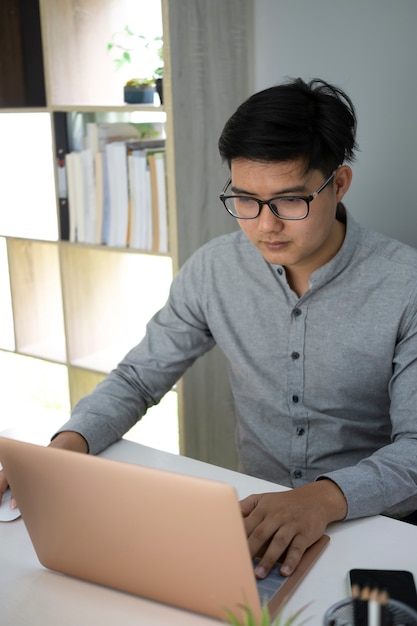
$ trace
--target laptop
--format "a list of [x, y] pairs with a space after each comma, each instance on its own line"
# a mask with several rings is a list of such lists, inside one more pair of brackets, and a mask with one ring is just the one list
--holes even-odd
[[256, 617], [260, 617], [262, 604], [267, 601], [270, 614], [273, 619], [294, 590], [310, 569], [329, 541], [326, 535], [308, 549], [294, 574], [287, 578], [281, 577], [277, 568], [262, 582], [260, 591], [255, 577], [237, 496], [233, 487], [224, 483], [113, 460], [37, 445], [0, 437], [0, 460], [5, 470], [39, 561], [44, 567], [64, 574], [226, 621], [228, 610], [242, 620], [245, 606], [249, 606]]

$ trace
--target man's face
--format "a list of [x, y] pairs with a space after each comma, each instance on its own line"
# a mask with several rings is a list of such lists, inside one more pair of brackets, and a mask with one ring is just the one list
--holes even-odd
[[[263, 206], [261, 213], [257, 218], [250, 220], [238, 220], [240, 227], [254, 246], [258, 248], [268, 263], [283, 265], [291, 272], [301, 272], [303, 276], [308, 276], [316, 269], [329, 261], [336, 253], [343, 241], [344, 233], [343, 226], [335, 218], [337, 204], [349, 187], [352, 172], [349, 167], [343, 166], [337, 170], [334, 180], [310, 203], [310, 212], [306, 219], [298, 221], [283, 220], [275, 216], [267, 205]], [[279, 162], [259, 162], [246, 159], [234, 159], [231, 164], [231, 194], [248, 195], [265, 201], [283, 195], [291, 195], [308, 196], [317, 190], [324, 182], [325, 178], [319, 170], [313, 170], [306, 173], [303, 161]]]

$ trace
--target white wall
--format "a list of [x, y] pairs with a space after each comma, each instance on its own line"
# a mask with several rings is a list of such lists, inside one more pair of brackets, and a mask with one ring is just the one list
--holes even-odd
[[345, 199], [347, 207], [360, 222], [388, 235], [417, 247], [417, 37], [417, 2], [413, 0], [290, 0], [254, 0], [254, 91], [258, 90], [279, 82], [288, 77], [300, 76], [305, 79], [319, 77], [337, 84], [347, 92], [356, 106], [358, 117], [358, 139], [360, 151], [353, 167], [354, 175], [352, 186]]

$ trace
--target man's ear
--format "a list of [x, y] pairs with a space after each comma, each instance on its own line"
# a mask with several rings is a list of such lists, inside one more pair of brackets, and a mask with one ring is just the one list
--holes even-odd
[[335, 185], [336, 197], [337, 202], [341, 202], [342, 199], [347, 192], [350, 186], [352, 179], [352, 169], [347, 165], [343, 165], [338, 168], [336, 172], [334, 181]]

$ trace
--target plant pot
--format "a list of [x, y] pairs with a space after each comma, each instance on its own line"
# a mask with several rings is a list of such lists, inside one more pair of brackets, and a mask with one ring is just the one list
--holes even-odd
[[155, 81], [156, 90], [159, 96], [161, 105], [163, 104], [163, 81], [162, 76], [161, 78], [157, 78]]
[[153, 104], [154, 102], [155, 86], [143, 85], [139, 86], [124, 86], [124, 101], [129, 104]]

